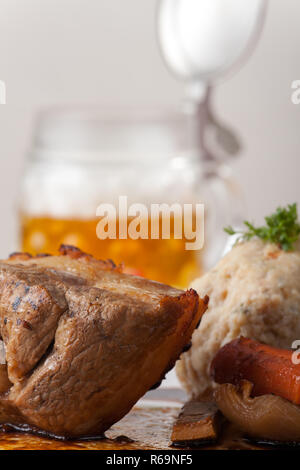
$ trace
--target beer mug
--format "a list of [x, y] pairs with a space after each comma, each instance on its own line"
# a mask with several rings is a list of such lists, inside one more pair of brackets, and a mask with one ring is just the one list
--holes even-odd
[[[186, 287], [191, 280], [213, 264], [221, 254], [226, 242], [223, 226], [237, 223], [239, 219], [240, 192], [232, 177], [230, 168], [219, 160], [202, 158], [198, 146], [198, 116], [196, 126], [192, 125], [195, 119], [193, 115], [178, 111], [161, 110], [53, 109], [41, 113], [37, 121], [33, 142], [28, 156], [21, 186], [19, 201], [20, 235], [22, 250], [32, 253], [56, 253], [60, 244], [74, 245], [98, 258], [111, 259], [117, 264], [122, 263], [126, 272], [146, 277], [180, 287]], [[120, 210], [120, 201], [124, 205], [125, 200], [127, 213]], [[130, 230], [131, 221], [136, 230], [133, 236]], [[110, 215], [105, 213], [108, 207], [112, 209]], [[106, 228], [103, 216], [108, 219]], [[144, 234], [138, 229], [144, 226]]]

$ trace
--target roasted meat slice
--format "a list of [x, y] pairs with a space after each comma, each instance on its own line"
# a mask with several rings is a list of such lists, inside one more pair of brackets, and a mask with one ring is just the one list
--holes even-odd
[[47, 349], [54, 337], [58, 321], [61, 315], [68, 307], [63, 289], [51, 274], [39, 272], [33, 269], [24, 270], [22, 266], [11, 266], [2, 264], [0, 270], [0, 293], [1, 297], [0, 306], [0, 331], [6, 347], [6, 357], [8, 365], [8, 373], [12, 381], [21, 378], [31, 370]]
[[57, 436], [72, 437], [98, 435], [126, 414], [141, 396], [163, 377], [174, 364], [183, 349], [189, 342], [193, 331], [207, 307], [208, 298], [201, 300], [193, 289], [185, 292], [145, 279], [125, 274], [110, 261], [99, 261], [75, 248], [62, 246], [59, 256], [46, 256], [32, 257], [26, 254], [14, 254], [10, 259], [0, 262], [0, 334], [6, 349], [6, 365], [2, 365], [0, 381], [0, 423], [7, 424], [23, 429], [42, 430]]

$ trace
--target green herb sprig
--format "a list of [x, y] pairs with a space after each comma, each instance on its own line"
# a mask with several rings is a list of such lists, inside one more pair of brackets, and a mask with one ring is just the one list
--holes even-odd
[[247, 221], [243, 221], [247, 229], [244, 231], [235, 231], [230, 225], [223, 230], [230, 235], [234, 235], [238, 234], [240, 235], [237, 241], [242, 240], [246, 241], [251, 239], [256, 236], [266, 242], [271, 242], [277, 244], [283, 251], [290, 251], [294, 249], [294, 245], [298, 241], [300, 233], [300, 225], [298, 221], [297, 204], [295, 203], [289, 205], [285, 208], [278, 207], [273, 214], [265, 218], [266, 225], [260, 227], [256, 227], [251, 223]]

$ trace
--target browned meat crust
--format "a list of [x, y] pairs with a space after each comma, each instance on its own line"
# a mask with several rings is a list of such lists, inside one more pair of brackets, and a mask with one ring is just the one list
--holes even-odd
[[150, 388], [161, 379], [174, 364], [185, 345], [189, 343], [193, 331], [207, 307], [208, 299], [201, 300], [193, 289], [184, 292], [156, 282], [125, 274], [111, 261], [99, 261], [73, 247], [61, 246], [60, 256], [42, 256], [34, 257], [24, 254], [15, 254], [7, 260], [0, 262], [0, 334], [5, 344], [7, 365], [0, 372], [0, 423], [39, 428], [53, 434], [69, 437], [100, 434], [127, 413], [137, 400]]
[[177, 419], [174, 424], [171, 438], [172, 442], [175, 446], [194, 447], [198, 447], [204, 444], [213, 443], [217, 441], [221, 429], [222, 417], [220, 412], [214, 402], [203, 400], [191, 400], [184, 405]]

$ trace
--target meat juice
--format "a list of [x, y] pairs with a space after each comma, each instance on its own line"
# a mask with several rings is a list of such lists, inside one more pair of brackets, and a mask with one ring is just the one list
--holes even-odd
[[[170, 221], [170, 239], [162, 239], [160, 230], [158, 239], [117, 239], [98, 239], [96, 230], [99, 219], [64, 219], [49, 217], [33, 217], [29, 215], [21, 215], [21, 236], [22, 250], [34, 254], [43, 253], [56, 254], [60, 244], [74, 245], [100, 259], [112, 259], [116, 264], [123, 263], [126, 272], [142, 276], [177, 287], [186, 288], [193, 279], [201, 274], [201, 255], [199, 250], [187, 250], [185, 244], [191, 240], [186, 237], [187, 230], [182, 230], [182, 239], [174, 239], [174, 216]], [[117, 221], [117, 235], [118, 233], [119, 219]], [[150, 234], [150, 220], [148, 220], [149, 232]], [[161, 226], [162, 220], [158, 222]]]

